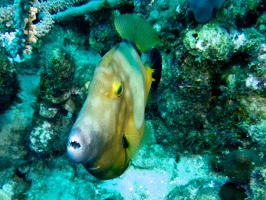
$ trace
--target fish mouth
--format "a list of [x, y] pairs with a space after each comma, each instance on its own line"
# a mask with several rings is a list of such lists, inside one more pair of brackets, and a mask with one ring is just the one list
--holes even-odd
[[81, 146], [79, 142], [75, 141], [70, 141], [68, 147], [69, 148], [77, 149], [82, 147]]
[[70, 160], [71, 160], [76, 163], [83, 163], [86, 158], [86, 154], [87, 154], [86, 150], [87, 150], [86, 146], [86, 142], [84, 140], [84, 136], [81, 130], [77, 128], [73, 128], [75, 129], [72, 129], [68, 139], [67, 146], [67, 154]]
[[101, 148], [100, 148], [102, 144], [100, 138], [97, 134], [99, 132], [95, 132], [88, 128], [87, 129], [89, 130], [83, 131], [86, 129], [82, 127], [78, 127], [74, 125], [71, 130], [68, 139], [66, 146], [68, 156], [71, 161], [76, 163], [83, 164], [87, 164], [91, 163], [95, 161], [95, 159], [98, 159], [101, 152]]

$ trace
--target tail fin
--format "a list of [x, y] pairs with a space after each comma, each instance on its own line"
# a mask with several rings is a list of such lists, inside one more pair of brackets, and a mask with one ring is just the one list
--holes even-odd
[[114, 22], [116, 30], [123, 39], [127, 39], [134, 43], [140, 52], [142, 53], [146, 51], [157, 44], [160, 40], [157, 33], [149, 23], [143, 18], [142, 17], [135, 14], [125, 14], [123, 15], [118, 16], [120, 17], [116, 17]]
[[151, 86], [152, 90], [156, 90], [158, 87], [159, 82], [160, 82], [162, 70], [162, 58], [160, 53], [158, 49], [156, 48], [154, 48], [149, 51], [146, 59], [145, 66], [150, 67], [154, 70], [153, 71], [152, 75], [153, 81]]

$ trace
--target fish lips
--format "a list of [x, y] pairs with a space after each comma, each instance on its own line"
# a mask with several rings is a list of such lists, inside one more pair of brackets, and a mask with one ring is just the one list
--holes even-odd
[[68, 138], [67, 147], [67, 154], [70, 160], [76, 163], [84, 164], [87, 163], [91, 156], [90, 153], [90, 147], [91, 139], [89, 136], [89, 134], [86, 134], [79, 129], [80, 128], [73, 127]]

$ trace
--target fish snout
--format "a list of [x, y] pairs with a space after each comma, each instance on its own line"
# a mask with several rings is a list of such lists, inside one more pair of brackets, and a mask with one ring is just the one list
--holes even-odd
[[81, 163], [81, 164], [85, 163], [88, 158], [88, 148], [90, 141], [88, 140], [90, 140], [79, 128], [75, 128], [73, 127], [68, 138], [67, 147], [67, 154], [70, 160], [76, 163]]

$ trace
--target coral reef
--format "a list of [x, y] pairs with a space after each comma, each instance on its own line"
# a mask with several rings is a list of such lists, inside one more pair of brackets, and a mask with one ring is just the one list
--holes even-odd
[[225, 175], [226, 175], [236, 183], [246, 183], [250, 181], [252, 171], [255, 169], [255, 166], [260, 166], [261, 162], [260, 158], [257, 152], [250, 150], [236, 150], [231, 152], [225, 157], [223, 164], [223, 166]]
[[244, 188], [239, 187], [236, 185], [232, 183], [228, 182], [226, 182], [221, 188], [219, 192], [219, 197], [220, 195], [221, 200], [242, 200], [248, 197], [246, 193]]
[[[45, 48], [47, 49], [45, 56], [43, 71], [41, 82], [41, 90], [45, 93], [41, 95], [43, 95], [48, 99], [52, 99], [50, 100], [57, 98], [61, 96], [72, 87], [72, 83], [74, 74], [74, 64], [69, 55], [61, 50], [56, 48], [54, 49], [49, 49]], [[66, 100], [63, 97], [62, 100]], [[62, 102], [57, 102], [60, 103]]]
[[233, 40], [226, 30], [218, 26], [213, 25], [211, 24], [207, 24], [202, 27], [198, 30], [192, 30], [186, 33], [186, 34], [183, 41], [186, 48], [189, 52], [191, 54], [197, 58], [199, 62], [202, 62], [204, 58], [204, 60], [208, 60], [212, 62], [223, 61], [229, 61], [230, 57], [232, 56], [233, 44]]
[[[89, 81], [95, 67], [100, 58], [98, 54], [81, 48], [77, 51], [78, 46], [84, 42], [84, 39], [70, 32], [64, 32], [62, 29], [53, 30], [54, 34], [62, 35], [64, 33], [64, 37], [58, 37], [57, 41], [52, 40], [54, 36], [45, 38], [52, 41], [48, 45], [44, 45], [40, 50], [42, 56], [40, 59], [41, 70], [40, 77], [40, 90], [38, 95], [38, 99], [36, 103], [36, 110], [34, 116], [33, 124], [34, 128], [30, 134], [30, 149], [36, 154], [44, 154], [42, 155], [53, 154], [56, 152], [61, 152], [65, 150], [66, 138], [73, 122], [73, 115], [76, 115], [84, 100], [86, 92], [84, 88], [85, 83]], [[60, 141], [55, 143], [55, 140]]]
[[[117, 1], [110, 0], [106, 1], [105, 0], [88, 2], [81, 6], [77, 7], [71, 7], [77, 4], [84, 3], [84, 0], [80, 0], [64, 1], [60, 0], [54, 1], [55, 0], [43, 1], [39, 2], [38, 0], [26, 1], [16, 0], [13, 5], [9, 5], [5, 7], [0, 7], [0, 22], [3, 24], [0, 30], [8, 32], [1, 34], [0, 41], [2, 37], [6, 39], [1, 41], [5, 44], [1, 46], [3, 46], [9, 51], [13, 58], [19, 56], [23, 56], [24, 58], [30, 57], [24, 54], [31, 54], [33, 46], [32, 43], [36, 43], [38, 39], [44, 36], [49, 33], [52, 28], [55, 21], [60, 21], [70, 19], [77, 16], [80, 16], [98, 11], [104, 8], [115, 8], [126, 4], [126, 1], [121, 0]], [[3, 36], [7, 34], [12, 34], [13, 38]], [[33, 21], [38, 20], [37, 24]], [[38, 12], [38, 19], [37, 19], [36, 15]], [[64, 10], [64, 12], [58, 12]], [[57, 12], [54, 14], [52, 13]]]
[[3, 113], [8, 107], [12, 102], [15, 97], [16, 96], [19, 89], [19, 84], [16, 71], [13, 64], [9, 61], [6, 55], [4, 50], [1, 47], [0, 52], [0, 99], [0, 113]]
[[[266, 77], [266, 27], [265, 0], [225, 0], [222, 6], [203, 24], [193, 16], [192, 7], [187, 0], [142, 0], [126, 1], [100, 0], [94, 1], [75, 0], [17, 1], [1, 0], [0, 6], [0, 140], [0, 199], [3, 195], [13, 199], [176, 199], [221, 199], [221, 193], [235, 192], [243, 186], [249, 199], [266, 199], [266, 169], [265, 165], [266, 145], [266, 115], [265, 111], [266, 97], [265, 93]], [[67, 136], [86, 97], [87, 89], [95, 68], [103, 55], [121, 39], [114, 31], [113, 21], [116, 16], [126, 13], [137, 13], [149, 21], [160, 36], [161, 41], [158, 48], [162, 55], [163, 64], [162, 77], [157, 90], [152, 92], [146, 110], [147, 127], [151, 129], [152, 136], [132, 161], [127, 171], [119, 178], [109, 181], [100, 181], [93, 178], [81, 167], [70, 162], [65, 155]]]
[[103, 1], [91, 1], [86, 4], [82, 6], [70, 8], [65, 11], [61, 12], [56, 13], [58, 14], [53, 15], [53, 19], [57, 21], [68, 20], [74, 18], [72, 17], [82, 16], [86, 14], [93, 13], [93, 12], [101, 10], [103, 8], [109, 8], [118, 7], [124, 4], [127, 1], [121, 0], [107, 0]]
[[253, 197], [253, 199], [264, 199], [266, 196], [266, 170], [265, 166], [263, 167], [258, 167], [253, 171], [251, 180], [250, 181], [250, 187], [252, 191]]
[[54, 134], [54, 133], [51, 127], [51, 123], [50, 125], [49, 123], [44, 121], [44, 122], [41, 127], [37, 127], [34, 129], [33, 130], [30, 135], [30, 148], [34, 151], [38, 153], [45, 152], [43, 151], [48, 151], [49, 147], [48, 146], [49, 140], [54, 139], [52, 138]]

